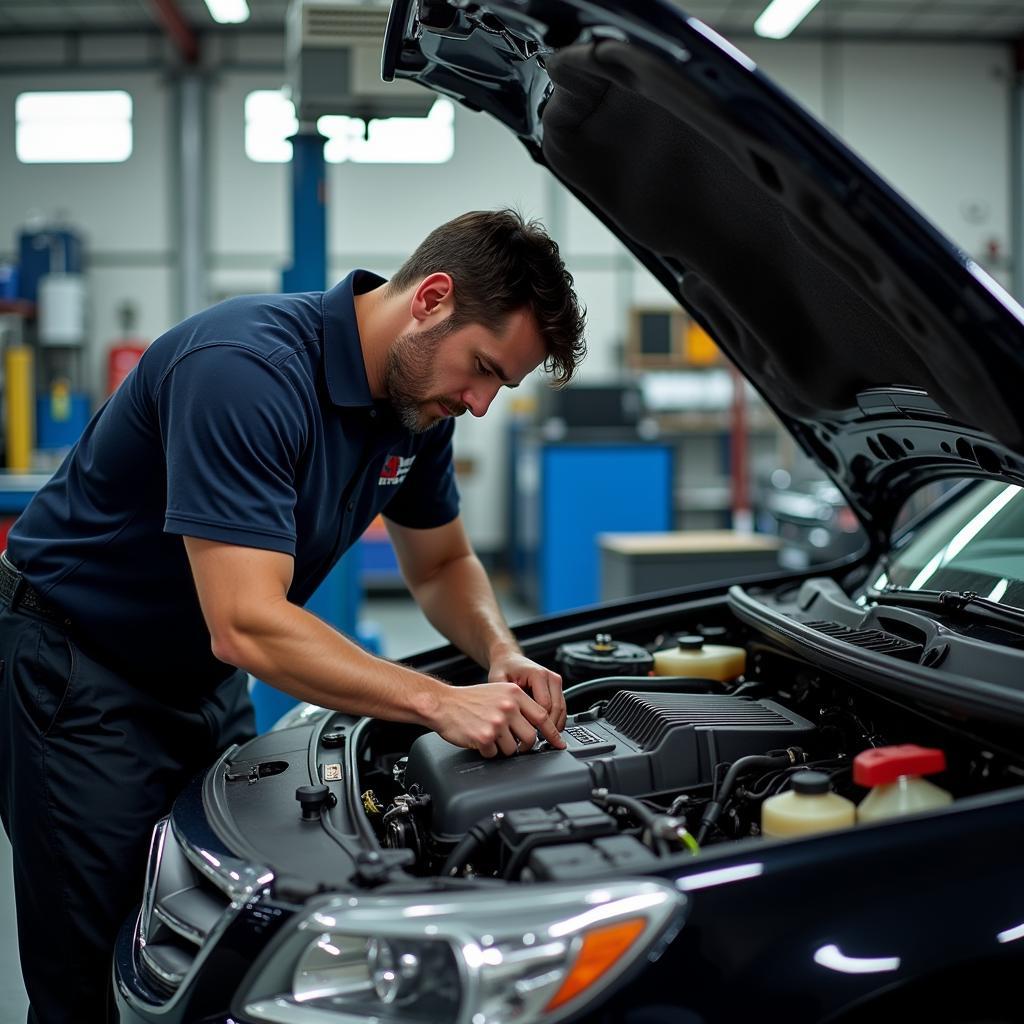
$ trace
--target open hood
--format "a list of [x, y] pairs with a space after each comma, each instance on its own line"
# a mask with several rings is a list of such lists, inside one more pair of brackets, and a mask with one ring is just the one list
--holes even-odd
[[956, 248], [832, 134], [759, 72], [750, 60], [704, 25], [661, 0], [484, 0], [395, 0], [382, 56], [384, 78], [407, 77], [503, 122], [554, 175], [608, 226], [713, 337], [808, 452], [838, 484], [879, 548], [886, 545], [895, 516], [912, 491], [938, 477], [986, 475], [1024, 484], [1024, 311], [968, 257]]

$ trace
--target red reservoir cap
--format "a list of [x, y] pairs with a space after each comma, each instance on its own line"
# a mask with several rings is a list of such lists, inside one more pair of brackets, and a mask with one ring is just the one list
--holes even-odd
[[944, 751], [934, 748], [925, 748], [912, 743], [865, 750], [858, 754], [853, 760], [853, 780], [859, 786], [870, 787], [893, 782], [901, 776], [924, 776], [945, 770], [946, 762]]

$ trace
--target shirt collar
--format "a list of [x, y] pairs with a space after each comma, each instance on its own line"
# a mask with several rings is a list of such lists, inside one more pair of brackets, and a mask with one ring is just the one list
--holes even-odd
[[324, 329], [324, 367], [328, 395], [334, 405], [344, 407], [371, 407], [374, 403], [370, 390], [361, 346], [354, 304], [354, 295], [367, 292], [385, 283], [386, 279], [365, 270], [358, 269], [353, 271], [331, 289], [323, 293], [322, 310]]

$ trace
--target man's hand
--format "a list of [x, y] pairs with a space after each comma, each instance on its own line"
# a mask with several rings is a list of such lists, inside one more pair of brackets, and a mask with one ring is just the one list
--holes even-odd
[[385, 520], [404, 576], [414, 596], [434, 626], [478, 664], [489, 666], [488, 682], [511, 682], [532, 695], [534, 701], [549, 712], [552, 723], [559, 730], [565, 726], [566, 712], [560, 676], [527, 659], [522, 653], [502, 614], [487, 575], [471, 548], [461, 521], [458, 517], [446, 525], [431, 529], [413, 529]]
[[564, 727], [566, 720], [566, 706], [563, 694], [561, 676], [528, 659], [523, 653], [514, 652], [491, 659], [488, 682], [511, 682], [530, 692], [534, 700], [549, 713], [551, 720], [560, 732]]
[[445, 689], [443, 705], [439, 708], [432, 728], [448, 741], [458, 746], [477, 750], [485, 757], [494, 757], [498, 751], [507, 756], [532, 748], [536, 742], [537, 730], [555, 747], [564, 748], [565, 744], [548, 713], [516, 684], [509, 682], [493, 682], [472, 686], [452, 687]]

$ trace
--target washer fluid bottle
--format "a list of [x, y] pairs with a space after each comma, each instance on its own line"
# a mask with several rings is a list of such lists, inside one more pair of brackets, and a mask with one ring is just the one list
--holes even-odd
[[763, 836], [777, 838], [801, 836], [850, 827], [856, 823], [856, 804], [832, 791], [829, 776], [822, 772], [808, 770], [794, 774], [791, 778], [789, 791], [770, 797], [763, 802], [761, 824]]
[[746, 653], [743, 648], [707, 643], [701, 635], [679, 635], [673, 647], [655, 652], [654, 657], [654, 676], [676, 676], [717, 679], [726, 682], [733, 680], [744, 673]]
[[919, 747], [913, 743], [865, 750], [855, 756], [853, 764], [853, 780], [859, 786], [870, 787], [870, 791], [858, 806], [857, 818], [861, 822], [871, 822], [945, 806], [953, 802], [952, 795], [922, 776], [945, 771], [946, 764], [944, 752], [940, 749]]

